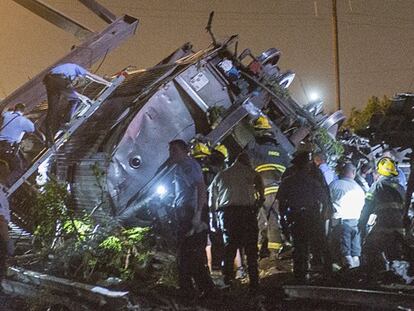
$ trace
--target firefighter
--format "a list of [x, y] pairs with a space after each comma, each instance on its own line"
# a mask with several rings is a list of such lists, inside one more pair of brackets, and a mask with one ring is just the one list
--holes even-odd
[[287, 244], [286, 238], [282, 236], [279, 223], [278, 208], [278, 204], [276, 197], [282, 174], [284, 173], [289, 162], [289, 157], [285, 150], [280, 145], [275, 138], [271, 130], [272, 128], [268, 118], [264, 116], [261, 116], [254, 121], [255, 138], [248, 146], [249, 153], [255, 170], [261, 175], [265, 187], [264, 191], [265, 197], [265, 201], [262, 207], [259, 211], [258, 217], [259, 233], [259, 242], [260, 246], [259, 258], [270, 257], [270, 249], [280, 249], [282, 242]]
[[[253, 290], [257, 288], [259, 284], [258, 264], [257, 259], [258, 252], [257, 243], [258, 232], [257, 219], [257, 210], [264, 200], [264, 194], [263, 183], [260, 175], [252, 168], [248, 154], [244, 152], [242, 152], [232, 166], [219, 173], [214, 179], [210, 187], [210, 201], [219, 214], [220, 223], [224, 233], [225, 249], [224, 266], [223, 271], [225, 284], [230, 285], [234, 277], [234, 260], [238, 249], [244, 250], [247, 258], [247, 262], [249, 279], [249, 285]], [[259, 197], [256, 199], [255, 193], [259, 193]]]
[[361, 214], [359, 225], [360, 229], [367, 232], [365, 242], [363, 246], [362, 253], [363, 264], [367, 266], [372, 271], [384, 270], [384, 260], [393, 260], [401, 258], [402, 254], [402, 247], [400, 238], [404, 236], [403, 221], [405, 190], [399, 182], [396, 164], [390, 157], [382, 157], [377, 164], [376, 169], [380, 177], [371, 187], [366, 196], [366, 202]]
[[[209, 264], [210, 270], [220, 270], [224, 255], [224, 247], [223, 234], [220, 227], [218, 223], [217, 215], [214, 210], [210, 209], [210, 231], [209, 235], [210, 243], [210, 250], [208, 250]], [[210, 185], [216, 175], [227, 167], [227, 162], [229, 155], [227, 148], [224, 144], [219, 143], [211, 150], [211, 154], [208, 158], [208, 170], [204, 171], [206, 180], [207, 178], [208, 185]], [[241, 266], [241, 262], [240, 264], [236, 266]]]
[[321, 183], [315, 178], [311, 168], [312, 166], [307, 152], [296, 156], [294, 160], [295, 169], [291, 169], [291, 174], [283, 179], [278, 189], [277, 198], [279, 202], [279, 211], [282, 218], [287, 221], [282, 222], [284, 231], [290, 232], [292, 236], [294, 250], [293, 255], [293, 266], [295, 278], [300, 282], [306, 282], [309, 277], [310, 259], [313, 258], [313, 264], [316, 260], [322, 264], [326, 272], [329, 272], [330, 266], [330, 262], [324, 229], [324, 217], [323, 212], [329, 208], [330, 202], [328, 193]]
[[191, 148], [191, 155], [200, 165], [202, 169], [204, 180], [206, 185], [208, 186], [211, 181], [214, 177], [215, 176], [211, 176], [209, 165], [209, 156], [211, 155], [211, 151], [210, 148], [207, 143], [206, 143], [199, 141], [194, 141]]

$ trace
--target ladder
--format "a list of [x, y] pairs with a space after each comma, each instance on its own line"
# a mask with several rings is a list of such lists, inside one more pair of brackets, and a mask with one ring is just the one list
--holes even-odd
[[65, 130], [63, 134], [56, 140], [52, 146], [47, 149], [44, 149], [35, 159], [31, 165], [19, 179], [13, 183], [6, 193], [6, 196], [9, 197], [36, 171], [38, 170], [39, 166], [43, 163], [71, 137], [81, 125], [85, 123], [98, 109], [103, 102], [110, 96], [125, 79], [125, 77], [122, 73], [112, 80], [111, 84], [104, 88], [101, 92], [95, 99], [90, 102], [89, 107], [83, 114], [79, 115], [69, 123], [69, 128]]

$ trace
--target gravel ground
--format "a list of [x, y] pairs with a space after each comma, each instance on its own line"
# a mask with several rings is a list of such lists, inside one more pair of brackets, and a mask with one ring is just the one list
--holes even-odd
[[29, 310], [29, 305], [22, 299], [17, 298], [6, 295], [2, 293], [0, 293], [0, 311], [24, 311]]

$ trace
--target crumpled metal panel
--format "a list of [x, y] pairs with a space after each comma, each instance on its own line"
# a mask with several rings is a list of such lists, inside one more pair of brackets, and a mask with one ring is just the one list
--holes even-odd
[[215, 70], [206, 63], [202, 65], [196, 64], [191, 66], [181, 73], [175, 78], [180, 85], [201, 109], [205, 111], [209, 108], [215, 106], [226, 108], [226, 109], [230, 107], [232, 103], [227, 89], [227, 85], [219, 77], [219, 73], [214, 71]]
[[[176, 66], [171, 66], [167, 65], [160, 68], [151, 69], [130, 75], [119, 89], [106, 101], [101, 106], [98, 110], [71, 138], [56, 154], [56, 171], [58, 179], [64, 181], [69, 181], [72, 190], [73, 200], [78, 210], [93, 210], [102, 200], [102, 190], [97, 184], [96, 174], [91, 167], [94, 166], [104, 173], [104, 184], [103, 185], [106, 192], [106, 175], [112, 151], [118, 141], [122, 139], [122, 134], [109, 142], [107, 142], [112, 135], [112, 128], [119, 123], [120, 127], [125, 126], [122, 122], [122, 117], [127, 111], [130, 116], [134, 114], [141, 108], [137, 105], [133, 105], [134, 100], [140, 92], [147, 89], [150, 90], [157, 86], [160, 81], [164, 77], [169, 75]], [[85, 89], [85, 95], [92, 97], [100, 91], [93, 87]], [[105, 204], [102, 205], [103, 213], [112, 213], [110, 204], [106, 204], [107, 198], [105, 197]]]
[[174, 139], [182, 139], [186, 141], [195, 136], [195, 126], [194, 121], [187, 107], [188, 103], [184, 97], [183, 99], [176, 86], [173, 82], [169, 82], [158, 90], [145, 104], [129, 124], [115, 152], [112, 157], [108, 169], [108, 178], [107, 182], [110, 195], [116, 207], [121, 208], [153, 177], [157, 169], [168, 157], [168, 142]]

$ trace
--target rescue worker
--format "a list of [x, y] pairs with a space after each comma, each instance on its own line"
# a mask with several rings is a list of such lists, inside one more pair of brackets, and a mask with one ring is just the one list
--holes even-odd
[[25, 133], [33, 133], [35, 129], [34, 123], [25, 116], [23, 115], [25, 108], [25, 104], [20, 103], [15, 106], [13, 111], [7, 111], [2, 114], [3, 122], [0, 132], [0, 149], [1, 157], [8, 165], [10, 172], [18, 173], [17, 171], [22, 169], [22, 160], [18, 152], [19, 145]]
[[402, 246], [398, 237], [404, 237], [403, 218], [405, 191], [398, 179], [398, 173], [395, 162], [391, 158], [383, 157], [378, 161], [376, 169], [380, 177], [371, 187], [369, 191], [366, 195], [366, 201], [360, 217], [359, 225], [361, 230], [367, 230], [366, 238], [363, 247], [362, 252], [364, 264], [372, 271], [384, 270], [384, 259], [389, 260], [393, 260], [401, 258], [402, 254]]
[[309, 279], [310, 253], [314, 259], [322, 264], [326, 272], [329, 272], [330, 264], [326, 239], [324, 232], [324, 211], [329, 209], [330, 203], [329, 196], [326, 190], [323, 186], [314, 176], [311, 169], [312, 165], [307, 152], [295, 156], [294, 163], [295, 168], [291, 170], [291, 174], [282, 180], [276, 197], [279, 202], [279, 210], [281, 217], [286, 221], [282, 222], [283, 230], [291, 233], [294, 247], [293, 256], [293, 267], [295, 278], [300, 282], [304, 282]]
[[[262, 179], [258, 173], [252, 168], [248, 154], [246, 152], [242, 152], [232, 166], [219, 173], [214, 179], [210, 187], [210, 200], [211, 204], [219, 214], [220, 224], [224, 233], [225, 252], [223, 272], [225, 284], [231, 285], [234, 275], [234, 260], [238, 249], [244, 250], [247, 260], [249, 280], [249, 285], [252, 290], [256, 289], [259, 285], [258, 262], [258, 254], [257, 239], [258, 235], [257, 214], [258, 209], [264, 201], [264, 191]], [[258, 199], [256, 199], [255, 193], [259, 194]]]
[[388, 149], [384, 151], [383, 150], [382, 157], [387, 157], [391, 158], [394, 162], [396, 166], [396, 169], [398, 173], [398, 179], [401, 186], [406, 190], [407, 188], [407, 179], [403, 171], [399, 166], [396, 157], [396, 152], [392, 149]]
[[169, 163], [175, 165], [173, 181], [174, 187], [174, 213], [177, 226], [177, 248], [178, 280], [180, 289], [190, 295], [194, 292], [193, 279], [202, 296], [208, 296], [214, 290], [214, 285], [208, 272], [205, 248], [207, 241], [208, 219], [203, 219], [207, 206], [206, 189], [200, 165], [194, 159], [189, 156], [189, 146], [182, 140], [174, 140], [169, 143]]
[[[49, 145], [53, 144], [55, 135], [59, 128], [62, 121], [69, 122], [75, 113], [82, 100], [80, 98], [80, 94], [75, 90], [77, 86], [84, 85], [86, 76], [89, 79], [101, 84], [110, 85], [110, 82], [96, 75], [91, 73], [79, 65], [74, 63], [63, 63], [65, 64], [60, 64], [51, 69], [49, 73], [45, 76], [43, 82], [46, 88], [48, 103], [48, 109], [46, 119], [46, 136], [47, 144]], [[68, 103], [61, 103], [62, 96]]]
[[351, 163], [346, 163], [339, 169], [340, 179], [333, 181], [329, 186], [331, 198], [335, 212], [332, 221], [332, 231], [331, 233], [333, 242], [334, 254], [338, 256], [342, 265], [346, 268], [352, 268], [357, 267], [361, 264], [359, 258], [361, 255], [361, 241], [358, 226], [359, 218], [365, 202], [365, 193], [355, 180], [356, 170], [355, 166]]
[[274, 135], [271, 131], [272, 127], [267, 117], [261, 116], [254, 121], [255, 139], [248, 144], [249, 154], [255, 169], [262, 177], [264, 184], [265, 201], [263, 205], [259, 210], [258, 218], [260, 251], [258, 256], [261, 258], [270, 257], [269, 242], [273, 250], [281, 249], [282, 242], [287, 249], [287, 241], [285, 237], [281, 236], [282, 234], [279, 223], [278, 206], [278, 202], [276, 196], [281, 179], [281, 177], [290, 161], [287, 153], [274, 137]]
[[[9, 246], [8, 248], [9, 241], [8, 224], [10, 221], [10, 216], [9, 205], [7, 197], [5, 192], [6, 190], [3, 185], [0, 184], [0, 285], [6, 274], [7, 267], [6, 263], [8, 252]], [[1, 291], [1, 285], [0, 288]]]
[[[228, 155], [227, 148], [223, 145], [219, 144], [214, 148], [210, 148], [206, 142], [196, 141], [192, 144], [191, 153], [192, 157], [195, 158], [200, 165], [202, 169], [204, 180], [206, 185], [209, 186], [216, 175], [220, 171], [225, 168], [225, 160]], [[209, 232], [206, 250], [208, 264], [210, 271], [220, 269], [223, 255], [223, 247], [222, 234], [217, 225], [217, 220], [214, 211], [209, 210]]]
[[[210, 231], [209, 235], [210, 245], [210, 249], [207, 256], [210, 256], [209, 261], [210, 271], [215, 270], [221, 270], [224, 256], [224, 247], [223, 234], [218, 223], [217, 215], [214, 210], [212, 210], [210, 205]], [[227, 167], [226, 163], [228, 159], [229, 155], [228, 151], [225, 145], [219, 143], [211, 150], [211, 154], [208, 158], [208, 171], [204, 171], [205, 175], [204, 175], [208, 180], [208, 185], [210, 185], [216, 175]], [[239, 262], [237, 266], [242, 268], [241, 260], [240, 255], [236, 258], [240, 258]]]
[[211, 151], [207, 143], [206, 143], [199, 141], [194, 141], [194, 142], [191, 149], [191, 155], [200, 165], [202, 169], [205, 183], [207, 186], [209, 183], [208, 179], [209, 181], [210, 176], [209, 175], [208, 158], [211, 154]]

